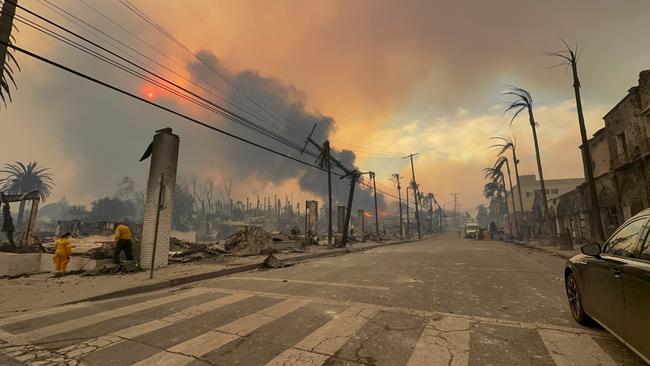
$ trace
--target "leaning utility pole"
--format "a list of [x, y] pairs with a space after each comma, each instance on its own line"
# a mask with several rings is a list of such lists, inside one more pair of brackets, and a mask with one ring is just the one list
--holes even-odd
[[398, 194], [399, 217], [400, 223], [400, 239], [403, 239], [403, 234], [404, 236], [403, 229], [403, 222], [402, 211], [401, 192], [400, 177], [399, 173], [392, 174], [395, 179], [397, 184]]
[[412, 188], [414, 192], [415, 204], [415, 210], [416, 220], [418, 235], [418, 239], [421, 239], [420, 220], [419, 216], [418, 193], [417, 183], [416, 182], [414, 169], [413, 156], [417, 155], [420, 153], [415, 153], [414, 155], [413, 153], [403, 158], [405, 159], [410, 158], [410, 160], [412, 171], [412, 183], [411, 181]]
[[331, 163], [330, 144], [328, 140], [326, 140], [323, 145], [323, 154], [326, 159], [326, 165], [328, 177], [328, 245], [332, 245], [332, 237], [333, 233], [332, 224], [332, 195], [331, 172]]
[[[349, 227], [353, 198], [355, 186], [361, 174], [358, 170], [351, 170], [346, 167], [337, 159], [331, 155], [331, 149], [325, 154], [324, 147], [315, 142], [312, 138], [313, 133], [317, 125], [315, 124], [307, 137], [301, 153], [305, 151], [308, 144], [311, 144], [317, 148], [320, 153], [318, 163], [321, 168], [322, 168], [332, 163], [347, 174], [340, 178], [350, 177], [351, 181], [351, 186], [348, 201], [346, 216], [346, 220], [344, 226], [345, 232], [344, 230], [341, 245], [346, 246], [348, 236], [347, 232]], [[330, 211], [331, 209], [331, 192], [330, 194]], [[331, 232], [331, 227], [327, 229]], [[327, 146], [329, 147], [329, 142]]]
[[375, 177], [375, 173], [373, 172], [369, 172], [371, 179], [372, 177], [373, 185], [374, 196], [375, 216], [375, 221], [377, 240], [380, 241], [379, 224], [378, 212], [377, 199], [376, 182]]

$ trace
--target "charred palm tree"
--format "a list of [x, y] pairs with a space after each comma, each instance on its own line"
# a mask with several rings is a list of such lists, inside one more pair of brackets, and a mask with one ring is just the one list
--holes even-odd
[[[54, 185], [53, 175], [48, 172], [49, 168], [45, 168], [39, 167], [38, 162], [32, 162], [25, 164], [16, 161], [14, 164], [6, 164], [4, 169], [0, 170], [0, 173], [4, 173], [8, 176], [0, 181], [0, 191], [10, 194], [23, 194], [38, 190], [41, 201], [45, 201], [50, 195]], [[25, 200], [19, 202], [20, 203], [16, 226], [20, 228], [25, 208]]]
[[12, 64], [16, 69], [21, 70], [12, 52], [10, 45], [16, 42], [11, 32], [16, 27], [12, 24], [15, 13], [17, 0], [12, 1], [4, 1], [0, 15], [0, 98], [5, 106], [7, 105], [7, 98], [10, 102], [12, 100], [9, 83], [10, 81], [16, 89], [16, 84], [13, 75], [14, 71]]
[[513, 212], [515, 227], [516, 236], [519, 237], [519, 227], [516, 210], [515, 201], [512, 182], [511, 173], [509, 162], [507, 158], [503, 156], [500, 156], [495, 163], [494, 169], [502, 172], [502, 169], [505, 164], [509, 180], [510, 192], [512, 195], [511, 203], [513, 204]]
[[489, 168], [483, 168], [484, 177], [491, 185], [486, 185], [484, 189], [484, 193], [487, 193], [488, 189], [494, 189], [497, 194], [502, 190], [504, 194], [506, 212], [508, 223], [510, 236], [513, 232], [512, 224], [509, 211], [508, 204], [506, 187], [503, 173], [493, 167]]
[[529, 92], [524, 89], [517, 87], [513, 87], [508, 91], [504, 92], [503, 95], [513, 96], [515, 98], [505, 109], [504, 113], [515, 111], [510, 122], [512, 124], [516, 118], [522, 111], [526, 110], [528, 114], [530, 126], [531, 126], [533, 137], [538, 171], [542, 193], [544, 215], [550, 235], [554, 236], [554, 227], [551, 222], [549, 214], [548, 202], [547, 198], [542, 166], [541, 157], [536, 129], [537, 125], [533, 111], [533, 102], [532, 97]]
[[520, 203], [520, 211], [523, 217], [525, 214], [525, 209], [523, 205], [522, 190], [518, 168], [519, 161], [516, 154], [517, 147], [516, 138], [504, 135], [498, 136], [490, 138], [497, 141], [497, 143], [489, 147], [499, 149], [497, 156], [503, 156], [509, 149], [512, 153], [512, 159], [514, 167], [516, 179], [516, 183], [518, 187], [518, 199]]
[[592, 208], [591, 213], [594, 224], [592, 227], [593, 234], [600, 240], [605, 240], [605, 235], [600, 212], [600, 207], [596, 190], [590, 148], [588, 143], [580, 91], [581, 84], [578, 75], [577, 66], [579, 55], [577, 45], [573, 50], [563, 39], [565, 50], [557, 52], [547, 52], [546, 55], [563, 58], [562, 62], [551, 67], [552, 68], [559, 66], [570, 66], [572, 70], [574, 92], [575, 96], [577, 113], [582, 145], [582, 156], [590, 192]]

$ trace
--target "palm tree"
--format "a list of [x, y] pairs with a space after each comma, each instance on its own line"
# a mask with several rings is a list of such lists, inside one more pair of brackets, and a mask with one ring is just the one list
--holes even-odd
[[515, 100], [508, 104], [504, 112], [515, 111], [510, 121], [511, 125], [513, 122], [520, 113], [525, 110], [528, 112], [529, 122], [531, 126], [533, 136], [538, 172], [540, 179], [544, 208], [544, 214], [549, 230], [549, 234], [554, 236], [554, 228], [550, 220], [549, 214], [548, 203], [546, 192], [538, 140], [536, 129], [537, 123], [536, 123], [533, 111], [533, 102], [532, 97], [529, 92], [524, 89], [517, 87], [513, 87], [508, 91], [501, 94], [505, 95], [514, 96]]
[[[10, 194], [22, 194], [37, 191], [39, 192], [39, 198], [44, 202], [50, 195], [54, 184], [53, 175], [48, 172], [49, 168], [45, 168], [39, 167], [38, 162], [31, 162], [26, 165], [20, 162], [16, 162], [12, 164], [8, 162], [0, 173], [4, 173], [8, 175], [5, 179], [0, 179], [0, 191]], [[19, 212], [16, 226], [19, 227], [23, 218], [25, 207], [25, 201], [20, 201]]]
[[494, 169], [499, 171], [503, 171], [502, 170], [504, 163], [507, 169], [509, 181], [510, 191], [513, 196], [511, 200], [513, 205], [513, 211], [514, 219], [515, 223], [516, 235], [519, 236], [519, 228], [517, 216], [512, 182], [509, 162], [507, 158], [503, 156], [500, 156], [495, 163]]
[[484, 190], [484, 194], [487, 198], [488, 193], [492, 193], [496, 195], [497, 198], [500, 198], [500, 192], [504, 193], [505, 205], [506, 209], [506, 213], [508, 221], [509, 230], [510, 236], [513, 233], [509, 210], [507, 202], [507, 192], [505, 186], [505, 182], [503, 173], [493, 167], [489, 168], [484, 168], [483, 170], [485, 179], [488, 180], [488, 184], [485, 185]]
[[490, 146], [492, 148], [496, 148], [501, 149], [496, 156], [503, 156], [507, 150], [511, 150], [512, 154], [512, 159], [514, 163], [515, 174], [516, 176], [516, 182], [518, 187], [518, 197], [520, 204], [520, 210], [522, 213], [526, 210], [523, 205], [522, 193], [520, 178], [518, 170], [518, 165], [520, 161], [517, 159], [516, 150], [517, 146], [515, 138], [503, 135], [490, 138], [501, 142]]
[[592, 232], [596, 235], [599, 240], [605, 240], [605, 235], [600, 212], [600, 207], [596, 190], [590, 148], [588, 142], [582, 105], [580, 89], [581, 85], [579, 80], [577, 66], [579, 55], [577, 46], [573, 50], [563, 39], [562, 41], [566, 47], [564, 51], [554, 52], [546, 52], [546, 55], [563, 58], [562, 62], [551, 68], [564, 65], [572, 67], [573, 85], [576, 103], [576, 107], [581, 138], [583, 163], [589, 187], [592, 206], [592, 218], [595, 222], [592, 226]]
[[[7, 46], [13, 44], [15, 40], [11, 32], [14, 27], [13, 23], [16, 7], [16, 1], [4, 1], [0, 15], [0, 98], [6, 107], [7, 103], [7, 98], [11, 101], [11, 96], [9, 82], [11, 82], [15, 89], [16, 85], [13, 76], [14, 71], [9, 62], [10, 60], [14, 65], [19, 71], [21, 69], [12, 53], [12, 49]], [[5, 97], [5, 92], [7, 96]]]

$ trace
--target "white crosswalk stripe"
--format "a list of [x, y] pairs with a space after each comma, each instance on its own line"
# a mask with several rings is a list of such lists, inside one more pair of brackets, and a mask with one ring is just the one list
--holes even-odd
[[28, 343], [61, 333], [66, 332], [95, 324], [139, 311], [149, 309], [153, 307], [167, 304], [176, 301], [203, 294], [218, 291], [206, 288], [197, 288], [183, 292], [134, 304], [113, 309], [86, 316], [57, 323], [31, 331], [15, 335], [11, 335], [10, 338], [4, 340], [15, 344], [18, 343]]
[[[409, 313], [408, 309], [392, 308], [369, 304], [338, 302], [338, 313], [329, 313], [328, 318], [301, 337], [293, 338], [292, 344], [283, 344], [278, 351], [259, 361], [269, 366], [281, 366], [324, 365], [333, 357], [340, 357], [344, 363], [350, 361], [346, 350], [361, 338], [368, 342], [379, 342], [371, 335], [369, 339], [363, 329], [382, 311], [394, 315], [403, 312], [416, 316], [425, 324], [422, 333], [403, 341], [403, 364], [407, 366], [469, 366], [471, 345], [471, 330], [497, 326], [524, 329], [525, 336], [542, 340], [543, 348], [539, 342], [537, 348], [558, 366], [600, 365], [604, 366], [617, 365], [616, 361], [595, 342], [594, 337], [609, 337], [605, 334], [588, 329], [529, 324], [467, 316], [426, 312]], [[98, 307], [97, 313], [53, 324], [48, 321], [45, 326], [16, 334], [0, 330], [0, 339], [10, 344], [0, 345], [0, 352], [28, 364], [47, 357], [81, 361], [100, 350], [110, 353], [108, 347], [132, 347], [126, 342], [141, 337], [147, 345], [147, 335], [193, 318], [248, 299], [274, 298], [248, 292], [225, 292], [219, 289], [198, 288], [111, 309], [104, 306]], [[185, 365], [204, 358], [221, 357], [219, 353], [211, 354], [233, 341], [249, 336], [257, 330], [311, 303], [334, 304], [331, 300], [286, 296], [275, 298], [278, 302], [255, 312], [232, 319], [223, 319], [229, 322], [216, 328], [207, 329], [201, 334], [172, 345], [166, 344], [167, 349], [153, 349], [156, 354], [148, 353], [135, 365]], [[62, 333], [96, 324], [115, 318], [209, 293], [222, 293], [221, 297], [209, 299], [206, 295], [202, 300], [161, 318], [130, 326], [63, 348], [47, 350], [31, 343]], [[50, 316], [55, 317], [62, 311], [89, 306], [85, 305], [43, 310], [32, 314], [26, 314], [2, 320], [1, 324], [6, 325]], [[500, 339], [495, 338], [495, 344], [503, 344]], [[282, 331], [273, 327], [270, 331]], [[480, 337], [473, 342], [482, 342]]]
[[316, 330], [294, 346], [279, 355], [268, 363], [267, 366], [314, 365], [321, 365], [331, 356], [335, 354], [367, 321], [376, 315], [379, 310], [378, 308], [364, 308], [356, 306], [352, 306], [339, 314], [332, 320]]
[[68, 354], [72, 354], [76, 357], [81, 357], [102, 348], [116, 345], [123, 342], [128, 339], [132, 339], [145, 334], [170, 326], [177, 323], [215, 310], [228, 305], [236, 303], [254, 296], [250, 294], [233, 294], [228, 296], [189, 307], [178, 312], [159, 319], [154, 320], [117, 331], [110, 334], [93, 339], [74, 345], [63, 348], [60, 352], [64, 352]]
[[288, 299], [276, 304], [255, 313], [248, 315], [222, 326], [212, 331], [208, 331], [199, 336], [173, 346], [162, 352], [136, 363], [137, 366], [154, 365], [184, 365], [191, 362], [196, 358], [215, 350], [224, 345], [302, 307], [309, 302], [305, 300], [293, 299]]
[[538, 331], [542, 339], [544, 344], [557, 366], [579, 366], [583, 365], [614, 366], [618, 364], [596, 343], [591, 336], [584, 334], [569, 333], [560, 331], [542, 329]]

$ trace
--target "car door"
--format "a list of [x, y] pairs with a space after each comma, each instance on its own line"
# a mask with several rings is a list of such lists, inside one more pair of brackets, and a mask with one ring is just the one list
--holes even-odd
[[624, 338], [625, 333], [625, 306], [623, 286], [623, 275], [635, 254], [640, 235], [644, 228], [647, 218], [640, 218], [624, 224], [606, 243], [600, 258], [595, 258], [586, 266], [584, 274], [586, 302], [585, 307], [588, 311], [588, 314], [601, 323], [611, 331]]
[[628, 264], [623, 275], [625, 299], [625, 340], [648, 359], [650, 359], [650, 237], [647, 225], [646, 230], [636, 259]]

